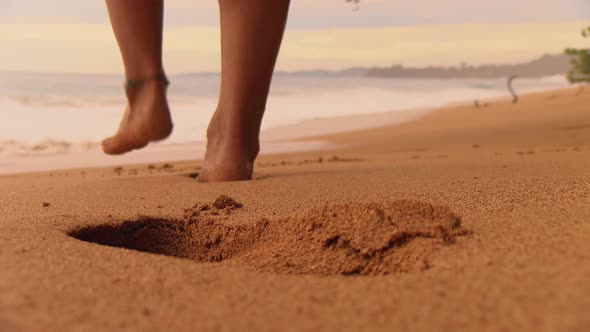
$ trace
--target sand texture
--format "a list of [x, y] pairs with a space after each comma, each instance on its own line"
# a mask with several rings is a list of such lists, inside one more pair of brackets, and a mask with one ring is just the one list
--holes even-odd
[[0, 177], [0, 331], [537, 331], [590, 331], [590, 122], [590, 93], [576, 96], [574, 89], [524, 95], [518, 105], [498, 100], [483, 109], [470, 106], [443, 108], [405, 124], [311, 138], [326, 140], [341, 147], [337, 150], [262, 156], [258, 161], [254, 181], [216, 184], [197, 183], [200, 161], [89, 169], [77, 169]]

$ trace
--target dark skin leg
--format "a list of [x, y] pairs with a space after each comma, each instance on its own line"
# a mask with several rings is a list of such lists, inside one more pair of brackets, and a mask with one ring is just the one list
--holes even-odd
[[164, 73], [162, 61], [163, 0], [107, 0], [106, 2], [113, 29], [121, 51], [127, 80], [146, 79], [143, 83], [135, 87], [126, 89], [128, 105], [118, 131], [115, 135], [103, 141], [103, 151], [108, 154], [121, 154], [144, 147], [150, 142], [164, 139], [169, 136], [172, 131], [172, 122], [166, 96], [166, 84], [163, 80], [154, 78]]
[[203, 171], [200, 177], [200, 181], [225, 181], [246, 180], [252, 177], [253, 163], [259, 152], [259, 140], [260, 126], [265, 109], [272, 76], [282, 40], [288, 15], [289, 0], [250, 0], [246, 1], [236, 0], [219, 0], [221, 23], [222, 71], [221, 91], [218, 106], [209, 126], [207, 151]]
[[[266, 104], [274, 68], [283, 36], [289, 8], [289, 0], [219, 0], [221, 20], [222, 74], [221, 91], [217, 109], [212, 118], [207, 132], [208, 144], [203, 170], [199, 179], [204, 182], [246, 180], [251, 179], [254, 161], [258, 154], [260, 127]], [[127, 79], [140, 79], [164, 73], [162, 62], [162, 22], [163, 0], [107, 0], [112, 25], [121, 50]], [[103, 149], [109, 154], [119, 154], [143, 147], [149, 143], [167, 137], [173, 129], [166, 97], [166, 86], [162, 80], [149, 80], [136, 88], [127, 90], [129, 105], [118, 133], [103, 142]]]

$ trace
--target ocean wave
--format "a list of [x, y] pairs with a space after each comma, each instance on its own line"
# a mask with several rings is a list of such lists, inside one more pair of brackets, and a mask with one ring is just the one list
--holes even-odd
[[38, 107], [48, 107], [71, 108], [83, 108], [89, 106], [108, 106], [125, 104], [123, 97], [82, 97], [60, 96], [32, 95], [12, 95], [8, 96], [0, 96], [0, 105], [11, 104], [14, 106], [29, 107], [35, 106]]
[[0, 141], [0, 156], [4, 157], [13, 156], [26, 156], [47, 155], [60, 154], [74, 152], [80, 152], [96, 150], [100, 145], [100, 143], [88, 141], [82, 142], [69, 142], [62, 140], [56, 140], [48, 139], [46, 140], [34, 143], [28, 143], [14, 140]]

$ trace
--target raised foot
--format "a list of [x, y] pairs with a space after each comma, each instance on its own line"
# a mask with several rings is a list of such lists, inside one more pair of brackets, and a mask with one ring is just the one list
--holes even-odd
[[173, 127], [171, 119], [166, 121], [156, 121], [153, 119], [147, 118], [142, 120], [138, 120], [137, 123], [124, 119], [118, 132], [113, 136], [106, 139], [102, 142], [103, 151], [107, 154], [112, 155], [120, 155], [135, 150], [143, 148], [151, 142], [156, 142], [166, 139], [172, 133]]
[[173, 127], [172, 121], [166, 97], [166, 87], [162, 82], [152, 81], [144, 84], [128, 92], [129, 105], [120, 124], [118, 132], [113, 136], [106, 139], [102, 142], [103, 151], [107, 154], [114, 155], [120, 155], [146, 146], [151, 142], [159, 141], [165, 139], [172, 133]]

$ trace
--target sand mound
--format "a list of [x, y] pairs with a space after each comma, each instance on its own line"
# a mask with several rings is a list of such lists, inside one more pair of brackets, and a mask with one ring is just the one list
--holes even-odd
[[119, 225], [102, 225], [73, 231], [69, 235], [84, 241], [172, 256], [187, 258], [200, 262], [222, 262], [268, 272], [289, 274], [350, 275], [376, 275], [419, 270], [429, 268], [434, 251], [441, 246], [453, 243], [455, 237], [469, 233], [461, 225], [460, 219], [447, 208], [414, 201], [404, 200], [382, 203], [328, 205], [311, 210], [298, 217], [271, 219], [262, 219], [253, 225], [231, 225], [231, 213], [243, 206], [228, 196], [221, 196], [212, 204], [199, 203], [186, 210], [182, 220], [149, 218], [145, 217], [132, 221], [126, 221]]
[[460, 218], [445, 208], [414, 201], [403, 200], [387, 203], [331, 205], [311, 210], [302, 217], [269, 222], [264, 234], [264, 240], [251, 252], [247, 254], [249, 264], [263, 270], [286, 273], [323, 274], [350, 274], [375, 275], [424, 269], [428, 267], [432, 250], [438, 246], [452, 243], [455, 237], [467, 233], [461, 226]]

